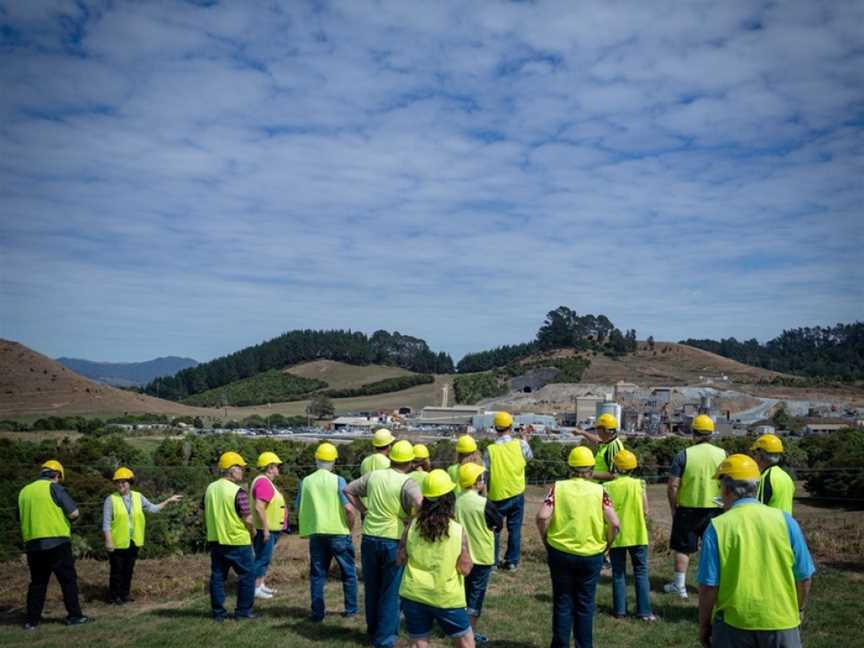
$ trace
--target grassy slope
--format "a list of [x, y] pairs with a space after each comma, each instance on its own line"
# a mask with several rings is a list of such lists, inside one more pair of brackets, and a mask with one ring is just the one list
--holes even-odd
[[289, 367], [286, 371], [294, 375], [306, 378], [322, 380], [328, 383], [328, 389], [334, 389], [353, 388], [388, 378], [410, 375], [414, 372], [397, 367], [378, 365], [359, 366], [328, 360], [319, 360], [300, 364]]
[[[352, 620], [341, 619], [341, 590], [336, 579], [327, 585], [328, 617], [323, 625], [304, 621], [309, 607], [305, 541], [292, 535], [280, 542], [269, 582], [280, 590], [276, 598], [256, 606], [267, 618], [245, 625], [232, 622], [216, 627], [208, 618], [208, 602], [205, 592], [208, 564], [204, 555], [161, 561], [140, 561], [133, 590], [139, 602], [118, 610], [90, 599], [84, 609], [98, 618], [97, 624], [68, 630], [56, 623], [45, 623], [37, 633], [25, 633], [16, 627], [20, 611], [13, 608], [22, 604], [26, 580], [24, 564], [5, 566], [6, 579], [0, 580], [0, 611], [0, 634], [4, 646], [50, 647], [73, 638], [85, 644], [109, 647], [129, 645], [130, 636], [138, 646], [260, 646], [278, 639], [283, 645], [303, 647], [321, 645], [344, 647], [366, 643], [362, 615]], [[543, 553], [531, 520], [526, 517], [524, 532], [525, 547], [522, 568], [514, 574], [494, 574], [479, 627], [498, 648], [523, 648], [548, 646], [551, 634], [551, 590]], [[840, 571], [821, 561], [802, 635], [806, 645], [816, 647], [857, 646], [864, 585], [859, 558], [856, 571]], [[610, 618], [611, 584], [605, 577], [598, 588], [594, 643], [602, 647], [689, 646], [697, 644], [696, 594], [683, 603], [661, 594], [653, 594], [654, 610], [664, 621], [649, 627], [634, 620], [621, 621]], [[107, 571], [106, 564], [81, 560], [79, 570], [84, 599], [102, 596]], [[655, 592], [671, 574], [669, 554], [657, 551], [652, 557], [652, 588]], [[46, 616], [56, 619], [63, 615], [56, 585], [53, 581]], [[531, 488], [527, 510], [533, 514], [539, 504], [542, 490]], [[661, 489], [654, 489], [652, 501], [662, 501]], [[450, 645], [439, 637], [433, 645]], [[634, 604], [631, 586], [630, 607]]]

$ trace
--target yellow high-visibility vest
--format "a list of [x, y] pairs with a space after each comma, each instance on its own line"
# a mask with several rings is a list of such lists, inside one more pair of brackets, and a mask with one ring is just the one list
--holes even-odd
[[496, 502], [524, 493], [525, 489], [525, 471], [526, 461], [523, 454], [521, 443], [518, 438], [505, 443], [491, 443], [487, 448], [490, 463], [489, 470], [489, 499]]
[[725, 450], [706, 442], [691, 446], [686, 449], [686, 461], [677, 496], [677, 502], [679, 506], [697, 508], [720, 508], [713, 498], [720, 496], [720, 481], [713, 478], [718, 466], [726, 457]]
[[144, 546], [146, 520], [143, 511], [141, 493], [134, 491], [130, 491], [131, 511], [131, 534], [130, 530], [130, 517], [122, 497], [118, 492], [111, 495], [112, 507], [112, 515], [111, 530], [112, 542], [115, 549], [126, 549], [130, 547], [130, 539], [139, 547]]
[[62, 509], [54, 501], [51, 495], [51, 487], [52, 481], [45, 479], [39, 479], [27, 485], [20, 491], [18, 501], [22, 536], [25, 543], [34, 540], [45, 538], [71, 538], [71, 530], [70, 523]]
[[339, 497], [339, 477], [327, 470], [320, 469], [303, 479], [302, 483], [299, 510], [299, 529], [301, 537], [306, 537], [317, 534], [336, 535], [350, 535], [345, 509]]
[[477, 565], [491, 565], [495, 564], [494, 551], [494, 532], [487, 527], [485, 512], [487, 499], [473, 489], [468, 489], [456, 500], [455, 509], [455, 518], [463, 527], [468, 537], [470, 553], [473, 563]]
[[605, 487], [620, 522], [620, 530], [612, 544], [612, 548], [648, 545], [648, 533], [645, 519], [643, 494], [645, 485], [643, 481], [629, 476], [618, 476], [613, 480], [605, 483]]
[[363, 522], [363, 535], [399, 540], [404, 529], [403, 517], [408, 517], [402, 508], [401, 491], [405, 481], [409, 479], [407, 475], [392, 469], [373, 471], [367, 482], [367, 513]]
[[[271, 484], [274, 491], [274, 496], [267, 504], [265, 511], [265, 515], [269, 531], [281, 531], [284, 527], [286, 505], [284, 497], [275, 484], [271, 479]], [[265, 475], [259, 475], [252, 482], [249, 493], [251, 497], [257, 482], [261, 479], [270, 479]], [[261, 524], [257, 513], [253, 515], [253, 522], [256, 529], [261, 529]]]
[[457, 571], [457, 562], [462, 551], [463, 527], [451, 518], [448, 528], [448, 536], [433, 543], [422, 538], [417, 529], [416, 521], [411, 524], [406, 540], [407, 562], [400, 586], [399, 594], [404, 598], [441, 609], [465, 608], [466, 602], [463, 576]]
[[229, 546], [243, 546], [251, 544], [251, 535], [235, 509], [235, 499], [240, 486], [226, 479], [222, 478], [210, 484], [205, 492], [205, 517], [208, 541]]
[[547, 532], [547, 541], [550, 546], [563, 552], [583, 556], [592, 556], [604, 552], [607, 545], [605, 530], [605, 518], [603, 512], [603, 500], [604, 490], [602, 485], [581, 478], [574, 478], [569, 480], [556, 482], [554, 488], [554, 505], [552, 517]]

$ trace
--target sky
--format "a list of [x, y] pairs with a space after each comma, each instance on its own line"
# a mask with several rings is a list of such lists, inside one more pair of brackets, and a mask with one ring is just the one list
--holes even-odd
[[790, 327], [864, 320], [864, 4], [857, 0], [557, 2], [276, 2], [96, 2], [0, 0], [0, 333], [45, 354], [131, 362], [171, 354], [206, 360], [297, 328], [385, 329], [418, 336], [453, 355], [531, 340], [549, 310], [564, 304], [580, 313], [606, 314], [618, 327], [663, 340], [703, 337], [771, 338]]

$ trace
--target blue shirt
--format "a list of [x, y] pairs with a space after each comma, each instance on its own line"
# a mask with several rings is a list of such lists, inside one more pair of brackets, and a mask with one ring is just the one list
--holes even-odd
[[[720, 586], [720, 563], [717, 534], [712, 522], [707, 528], [703, 536], [697, 578], [700, 585], [713, 586]], [[802, 581], [808, 579], [815, 573], [815, 567], [805, 540], [798, 524], [790, 514], [783, 512], [786, 520], [790, 544], [794, 555], [793, 571], [796, 581]], [[754, 498], [743, 498], [733, 503], [732, 508], [741, 504], [754, 504], [759, 502]]]

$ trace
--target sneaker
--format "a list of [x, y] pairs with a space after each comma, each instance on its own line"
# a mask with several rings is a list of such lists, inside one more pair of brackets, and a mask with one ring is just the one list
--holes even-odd
[[255, 590], [254, 594], [255, 598], [262, 599], [273, 599], [273, 594], [267, 592], [262, 588], [260, 587]]
[[488, 636], [478, 633], [474, 633], [475, 644], [478, 645], [486, 644], [489, 641]]
[[357, 615], [357, 611], [343, 611], [341, 614], [342, 617], [348, 619], [355, 617]]
[[637, 617], [640, 621], [648, 623], [651, 623], [659, 621], [659, 619], [656, 615], [652, 614], [648, 616], [641, 616]]
[[518, 568], [518, 564], [509, 562], [505, 560], [500, 562], [498, 566], [500, 570], [511, 572], [515, 572]]
[[684, 600], [688, 599], [688, 594], [686, 590], [686, 585], [683, 589], [678, 587], [675, 583], [669, 583], [665, 584], [663, 588], [664, 592], [670, 594], [676, 594], [680, 599]]
[[91, 617], [83, 615], [75, 617], [67, 617], [63, 623], [67, 626], [71, 626], [87, 624], [96, 621]]
[[260, 588], [263, 591], [268, 594], [272, 595], [276, 594], [278, 590], [269, 588], [269, 587], [263, 584], [262, 584]]
[[36, 630], [38, 628], [38, 624], [27, 622], [23, 624], [22, 629], [26, 631]]
[[234, 615], [234, 619], [237, 621], [248, 621], [261, 619], [264, 615], [261, 613], [251, 612], [244, 615]]

